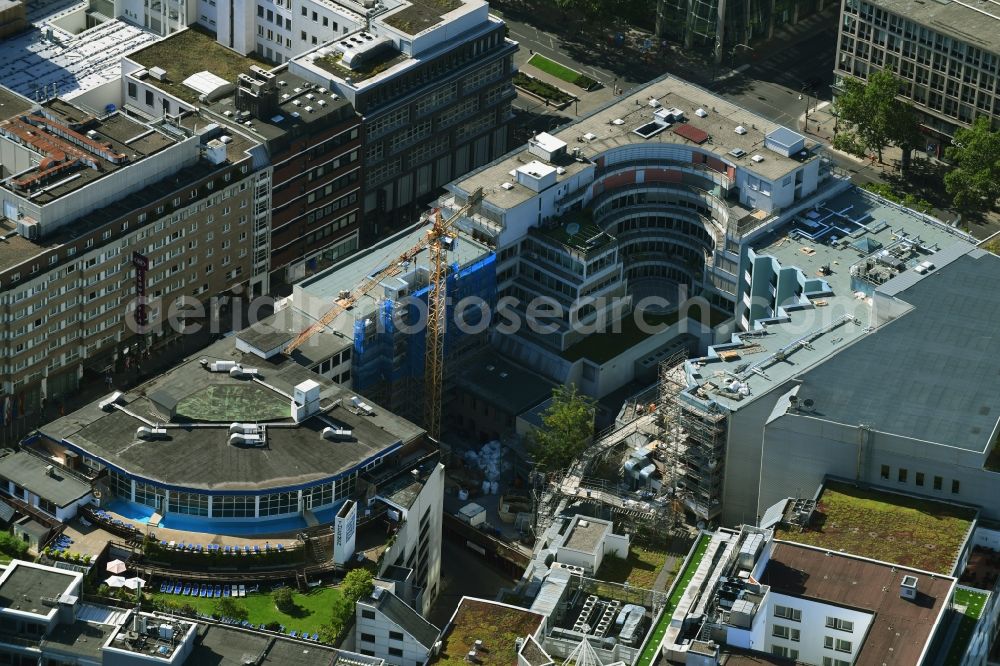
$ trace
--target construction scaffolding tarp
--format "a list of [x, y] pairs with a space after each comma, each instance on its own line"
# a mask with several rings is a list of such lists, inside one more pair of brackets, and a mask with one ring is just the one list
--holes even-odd
[[[352, 357], [352, 387], [361, 392], [370, 391], [381, 384], [423, 378], [426, 337], [425, 322], [429, 288], [425, 285], [409, 294], [409, 298], [399, 302], [387, 299], [380, 302], [374, 314], [356, 321], [354, 327], [354, 353]], [[496, 255], [492, 252], [464, 268], [452, 263], [446, 279], [446, 324], [444, 344], [446, 358], [460, 346], [464, 338], [482, 331], [482, 317], [488, 317], [496, 301]], [[488, 308], [484, 314], [482, 307]]]

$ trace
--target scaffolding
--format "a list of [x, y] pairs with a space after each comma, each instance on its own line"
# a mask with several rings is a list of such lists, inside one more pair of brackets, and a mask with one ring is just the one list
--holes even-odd
[[686, 394], [687, 384], [685, 373], [685, 354], [679, 354], [664, 361], [660, 367], [660, 392], [661, 438], [665, 451], [667, 475], [665, 481], [673, 489], [674, 495], [700, 521], [709, 522], [721, 514], [727, 422], [727, 412], [713, 402], [705, 403]]
[[[422, 393], [426, 344], [426, 330], [420, 323], [422, 304], [426, 305], [429, 290], [426, 273], [418, 270], [410, 276], [413, 281], [408, 301], [397, 301], [387, 298], [381, 300], [373, 313], [357, 318], [354, 324], [354, 349], [352, 357], [352, 387], [393, 412], [417, 422], [421, 420]], [[445, 367], [445, 394], [447, 400], [449, 379], [460, 367], [462, 359], [486, 344], [488, 327], [480, 332], [474, 332], [480, 322], [475, 317], [488, 317], [496, 299], [496, 255], [492, 253], [463, 268], [454, 263], [449, 267], [446, 288], [448, 303], [446, 307], [445, 352], [448, 362]], [[457, 315], [456, 309], [467, 297], [475, 300], [478, 312], [469, 310]], [[478, 310], [479, 303], [485, 310]]]

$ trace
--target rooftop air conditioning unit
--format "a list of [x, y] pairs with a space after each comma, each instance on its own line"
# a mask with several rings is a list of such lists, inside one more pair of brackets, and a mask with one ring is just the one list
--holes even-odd
[[739, 135], [744, 135], [748, 133], [748, 130], [744, 127], [742, 125], [738, 125], [735, 129], [734, 131]]

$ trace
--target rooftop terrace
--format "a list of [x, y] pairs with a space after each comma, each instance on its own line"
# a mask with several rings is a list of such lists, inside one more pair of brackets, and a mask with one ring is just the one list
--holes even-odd
[[235, 85], [239, 74], [247, 72], [253, 64], [268, 70], [271, 65], [252, 54], [244, 56], [220, 44], [210, 32], [194, 24], [187, 29], [167, 37], [129, 55], [129, 59], [147, 68], [160, 67], [166, 71], [166, 80], [154, 82], [157, 87], [191, 104], [198, 103], [198, 93], [182, 83], [190, 76], [201, 71], [208, 71]]
[[535, 634], [545, 619], [540, 615], [524, 609], [495, 602], [463, 597], [446, 629], [440, 654], [435, 663], [450, 666], [463, 666], [469, 662], [465, 659], [477, 640], [481, 640], [484, 650], [479, 651], [476, 662], [479, 666], [508, 666], [516, 662], [516, 639]]
[[805, 531], [779, 529], [776, 537], [835, 551], [842, 551], [881, 561], [948, 575], [952, 573], [976, 513], [974, 509], [908, 496], [830, 482], [823, 489], [811, 525]]

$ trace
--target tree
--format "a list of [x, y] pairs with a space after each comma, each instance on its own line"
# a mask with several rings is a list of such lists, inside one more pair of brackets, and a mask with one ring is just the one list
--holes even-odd
[[276, 608], [281, 611], [287, 613], [295, 608], [291, 590], [287, 587], [282, 587], [273, 591], [272, 596]]
[[373, 588], [373, 575], [368, 569], [362, 568], [358, 568], [348, 572], [342, 582], [340, 588], [343, 595], [352, 607], [360, 599], [370, 594]]
[[575, 385], [571, 384], [567, 386], [561, 386], [554, 389], [552, 402], [542, 416], [542, 427], [535, 429], [531, 437], [531, 449], [538, 466], [545, 471], [551, 471], [568, 467], [572, 462], [589, 444], [594, 433], [594, 402], [588, 397], [579, 393]]
[[945, 158], [954, 166], [944, 177], [946, 191], [952, 196], [954, 205], [961, 208], [977, 205], [989, 208], [995, 205], [1000, 195], [1000, 131], [992, 131], [989, 117], [979, 115], [971, 128], [961, 128], [956, 131], [953, 144], [945, 150]]
[[911, 150], [919, 144], [920, 137], [916, 118], [911, 107], [897, 98], [901, 84], [900, 80], [889, 70], [880, 70], [870, 75], [866, 83], [851, 77], [843, 81], [843, 91], [837, 99], [837, 109], [840, 120], [852, 127], [865, 150], [876, 152], [881, 163], [884, 147], [895, 144], [903, 150], [903, 169], [908, 168]]
[[28, 544], [24, 541], [7, 532], [0, 532], [0, 552], [10, 557], [18, 559], [23, 559], [27, 556], [28, 548]]
[[241, 621], [247, 619], [248, 615], [247, 609], [239, 604], [231, 597], [221, 597], [216, 601], [215, 608], [215, 615], [220, 618], [229, 618]]

